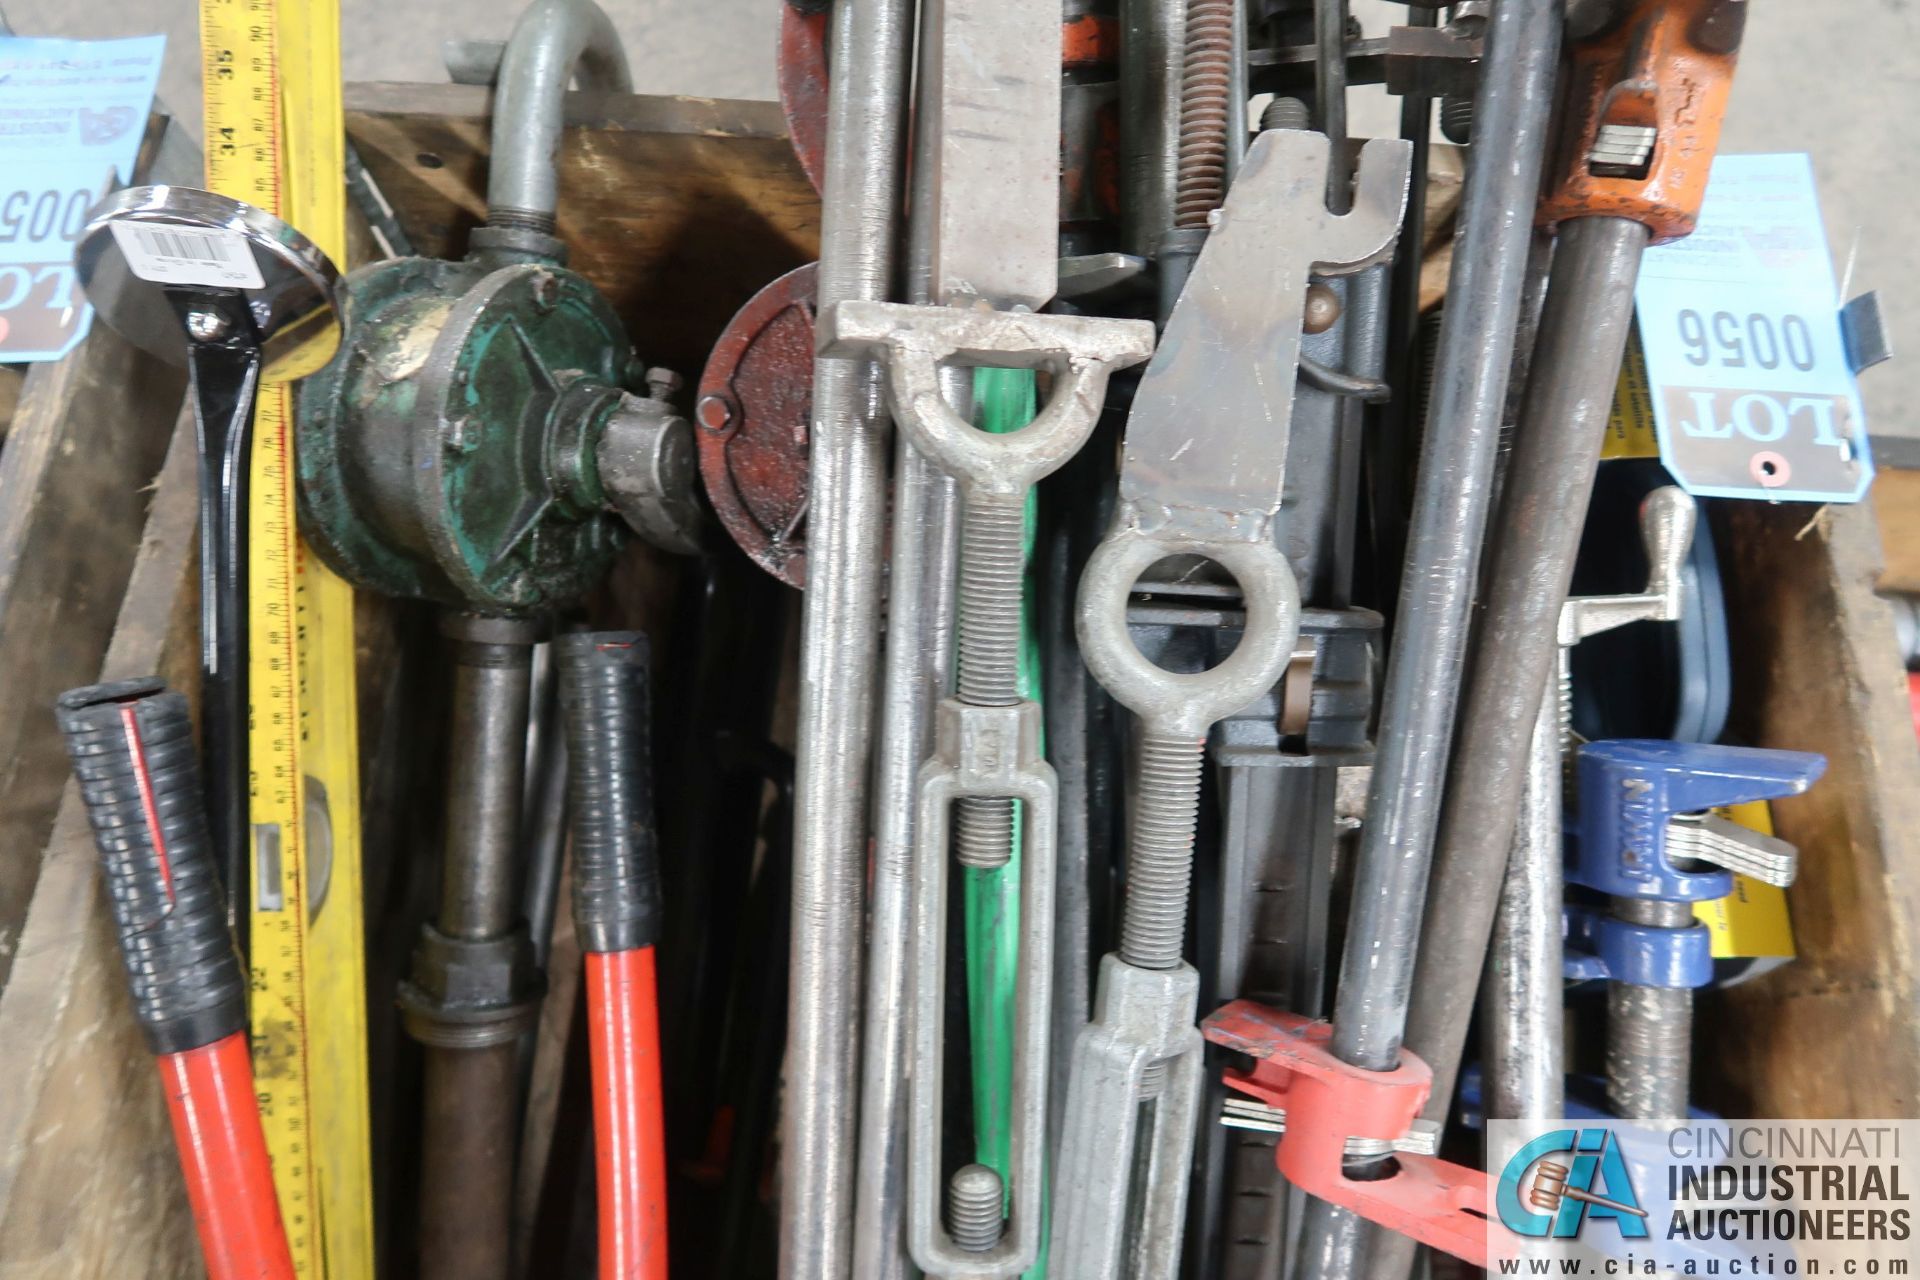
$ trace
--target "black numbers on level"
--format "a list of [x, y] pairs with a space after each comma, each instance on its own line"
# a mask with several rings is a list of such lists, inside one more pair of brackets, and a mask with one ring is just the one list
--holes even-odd
[[1765, 370], [1779, 369], [1783, 360], [1804, 373], [1815, 367], [1815, 351], [1810, 327], [1804, 317], [1793, 313], [1777, 319], [1755, 312], [1743, 317], [1724, 310], [1707, 315], [1688, 308], [1677, 315], [1678, 330], [1689, 363], [1699, 368], [1715, 363], [1726, 368], [1756, 367]]
[[13, 243], [23, 239], [30, 244], [57, 238], [71, 242], [76, 239], [85, 224], [86, 214], [97, 196], [93, 191], [82, 189], [69, 192], [50, 190], [37, 191], [13, 190], [0, 201], [0, 243]]

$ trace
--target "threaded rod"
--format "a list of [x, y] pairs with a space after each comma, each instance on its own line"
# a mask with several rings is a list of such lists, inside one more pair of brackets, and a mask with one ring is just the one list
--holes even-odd
[[1205, 740], [1148, 732], [1141, 744], [1127, 875], [1128, 879], [1120, 951], [1121, 959], [1134, 967], [1161, 970], [1177, 967], [1182, 957]]
[[1180, 137], [1176, 163], [1175, 228], [1207, 228], [1209, 214], [1223, 203], [1225, 193], [1232, 93], [1233, 33], [1233, 0], [1193, 0], [1187, 7], [1185, 46], [1180, 102]]
[[948, 1231], [955, 1245], [964, 1251], [978, 1253], [989, 1251], [998, 1244], [1002, 1234], [1004, 1193], [1002, 1181], [994, 1169], [975, 1163], [963, 1166], [952, 1175], [948, 1190]]

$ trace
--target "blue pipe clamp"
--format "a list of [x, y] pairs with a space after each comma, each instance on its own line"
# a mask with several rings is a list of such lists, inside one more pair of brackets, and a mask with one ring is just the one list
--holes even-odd
[[[1568, 834], [1567, 880], [1609, 896], [1691, 903], [1724, 897], [1733, 891], [1733, 872], [1675, 858], [1669, 848], [1670, 825], [1675, 817], [1725, 806], [1803, 794], [1825, 771], [1826, 758], [1814, 753], [1642, 739], [1625, 739], [1584, 744], [1578, 753], [1579, 815]], [[1568, 903], [1568, 978], [1576, 980], [1602, 978], [1647, 987], [1696, 988], [1712, 982], [1711, 936], [1703, 924], [1674, 930], [1630, 924], [1598, 908]]]

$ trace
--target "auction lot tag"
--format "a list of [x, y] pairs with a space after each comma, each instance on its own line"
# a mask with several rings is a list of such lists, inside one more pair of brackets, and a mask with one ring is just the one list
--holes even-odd
[[1717, 157], [1698, 227], [1691, 237], [1647, 251], [1636, 293], [1639, 332], [1645, 349], [1662, 460], [1686, 491], [1701, 496], [1849, 503], [1863, 498], [1873, 477], [1864, 413], [1842, 338], [1832, 266], [1809, 158], [1802, 154]]
[[97, 41], [0, 37], [0, 190], [0, 361], [54, 360], [73, 348], [86, 334], [92, 315], [77, 287], [72, 259], [74, 244], [93, 205], [113, 187], [130, 181], [147, 123], [164, 47], [163, 36]]

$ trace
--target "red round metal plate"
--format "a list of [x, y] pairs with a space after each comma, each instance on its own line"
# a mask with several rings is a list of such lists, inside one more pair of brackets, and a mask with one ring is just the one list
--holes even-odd
[[791, 142], [806, 175], [817, 192], [823, 191], [828, 109], [827, 12], [805, 16], [789, 5], [783, 5], [778, 62], [778, 87]]
[[809, 423], [813, 383], [816, 268], [810, 263], [785, 274], [762, 289], [734, 316], [711, 353], [699, 385], [695, 419], [702, 478], [715, 513], [741, 548], [770, 573], [797, 588], [805, 586]]

